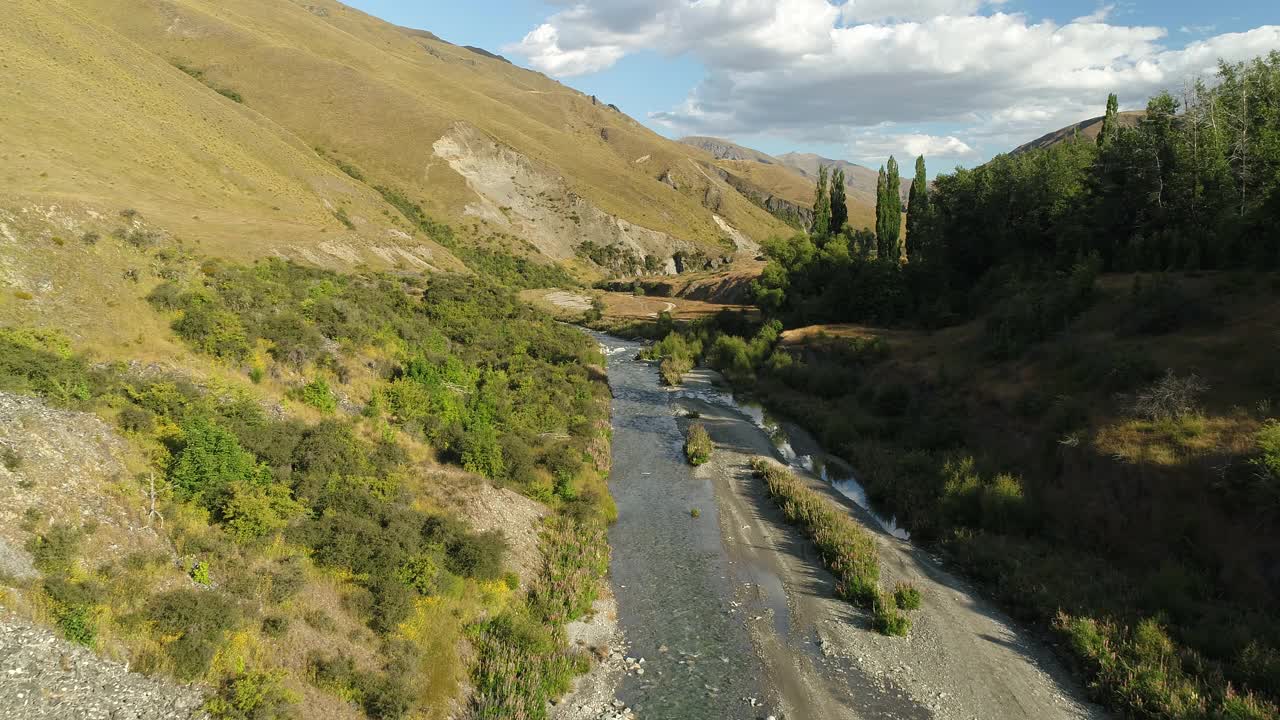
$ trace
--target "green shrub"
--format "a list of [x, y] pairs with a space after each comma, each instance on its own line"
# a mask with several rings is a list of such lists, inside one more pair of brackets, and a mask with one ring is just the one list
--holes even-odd
[[206, 587], [211, 585], [212, 581], [210, 573], [210, 564], [206, 561], [198, 561], [192, 567], [189, 574], [193, 581]]
[[907, 635], [912, 625], [910, 618], [898, 610], [894, 595], [879, 593], [873, 602], [873, 627], [880, 633], [885, 635], [902, 637]]
[[1122, 327], [1125, 332], [1143, 334], [1163, 334], [1177, 331], [1202, 314], [1201, 304], [1192, 300], [1172, 276], [1163, 273], [1154, 275], [1148, 282], [1142, 275], [1134, 275], [1129, 308]]
[[33, 537], [26, 545], [26, 549], [31, 553], [34, 566], [47, 576], [61, 577], [71, 573], [84, 535], [81, 529], [65, 524], [55, 524], [45, 533]]
[[245, 492], [243, 488], [269, 484], [271, 480], [270, 471], [240, 446], [235, 436], [225, 429], [205, 418], [195, 418], [183, 426], [181, 439], [168, 473], [169, 480], [179, 498], [195, 502], [216, 513], [221, 513], [228, 502], [237, 492]]
[[187, 303], [179, 318], [173, 322], [172, 329], [182, 338], [198, 350], [213, 356], [237, 362], [243, 360], [249, 353], [250, 347], [245, 330], [239, 317], [230, 312], [218, 309], [207, 303]]
[[1096, 280], [1101, 264], [1095, 257], [1085, 262], [1076, 264], [1069, 274], [1061, 274], [1046, 280], [1014, 281], [1001, 290], [1005, 297], [997, 303], [987, 318], [984, 329], [985, 348], [989, 356], [999, 360], [1017, 356], [1031, 346], [1066, 328], [1072, 320], [1092, 305]]
[[325, 379], [321, 377], [317, 377], [310, 382], [295, 390], [290, 392], [290, 396], [305, 404], [327, 413], [333, 413], [337, 407], [337, 400]]
[[154, 427], [154, 413], [144, 408], [130, 404], [123, 408], [117, 416], [117, 423], [124, 431], [146, 434], [151, 432]]
[[910, 583], [903, 582], [899, 582], [895, 585], [894, 594], [895, 605], [900, 609], [905, 610], [914, 610], [920, 607], [921, 601], [921, 594], [918, 588]]
[[51, 331], [26, 328], [0, 328], [0, 390], [22, 394], [36, 394], [58, 405], [66, 406], [88, 400], [100, 392], [103, 379], [100, 373], [91, 370], [83, 358], [72, 354], [69, 344], [63, 336]]
[[1260, 472], [1270, 476], [1271, 482], [1275, 484], [1280, 484], [1280, 420], [1271, 419], [1267, 421], [1257, 435], [1256, 444], [1258, 451], [1258, 456], [1253, 462]]
[[86, 605], [61, 606], [55, 610], [55, 616], [65, 638], [70, 641], [91, 648], [95, 646], [97, 634], [97, 624], [93, 608]]
[[269, 615], [263, 618], [261, 626], [263, 633], [270, 637], [277, 638], [282, 637], [288, 632], [290, 625], [290, 621], [287, 616], [279, 615]]
[[98, 630], [98, 613], [96, 606], [101, 600], [101, 593], [96, 586], [88, 582], [73, 580], [64, 575], [53, 575], [43, 581], [43, 589], [50, 600], [53, 617], [65, 638], [72, 642], [94, 648]]
[[185, 589], [170, 591], [154, 597], [147, 603], [145, 614], [162, 635], [172, 639], [167, 641], [165, 649], [173, 663], [175, 674], [186, 680], [196, 679], [205, 673], [226, 633], [239, 625], [240, 614], [236, 606], [225, 596], [213, 591]]
[[16, 449], [7, 446], [0, 451], [0, 462], [5, 468], [11, 472], [17, 471], [22, 465], [22, 458]]
[[874, 407], [877, 413], [888, 416], [900, 416], [906, 413], [912, 398], [912, 393], [909, 387], [900, 383], [893, 383], [879, 389], [875, 395]]
[[664, 384], [671, 386], [679, 385], [682, 381], [684, 374], [690, 371], [693, 367], [693, 363], [691, 359], [680, 357], [669, 357], [662, 360], [659, 367], [660, 376]]
[[695, 519], [699, 518], [701, 515], [701, 510], [696, 507], [692, 507], [689, 512], [690, 516]]
[[214, 720], [290, 720], [296, 717], [293, 706], [300, 699], [281, 684], [286, 674], [283, 670], [268, 671], [246, 671], [225, 679], [220, 685], [216, 694], [206, 702], [204, 708]]
[[687, 458], [690, 464], [697, 466], [708, 462], [714, 449], [712, 441], [704, 426], [700, 423], [694, 423], [690, 424], [684, 449]]

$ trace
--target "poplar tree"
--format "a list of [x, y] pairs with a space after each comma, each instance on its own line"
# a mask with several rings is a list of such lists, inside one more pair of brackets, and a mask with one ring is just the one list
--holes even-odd
[[1099, 148], [1105, 148], [1115, 137], [1118, 133], [1119, 129], [1117, 116], [1118, 114], [1118, 99], [1116, 93], [1110, 93], [1107, 100], [1106, 109], [1102, 124], [1097, 140], [1097, 144]]
[[912, 259], [919, 252], [923, 239], [924, 224], [929, 212], [929, 200], [926, 168], [924, 156], [919, 155], [915, 164], [915, 175], [911, 184], [909, 192], [906, 225], [906, 241], [908, 261]]
[[820, 166], [814, 206], [814, 219], [810, 234], [815, 238], [824, 238], [829, 235], [831, 231], [832, 209], [831, 198], [828, 192], [828, 171], [826, 166]]
[[881, 168], [877, 186], [877, 252], [879, 259], [888, 262], [896, 262], [900, 259], [901, 221], [900, 177], [896, 159], [891, 156], [886, 167]]
[[885, 168], [882, 164], [878, 172], [876, 194], [876, 221], [875, 226], [877, 258], [882, 259], [886, 256], [888, 236], [886, 226], [886, 217], [888, 209], [885, 189], [887, 177]]
[[830, 233], [834, 235], [842, 231], [848, 220], [848, 210], [846, 201], [845, 176], [843, 169], [837, 168], [832, 175], [830, 186]]

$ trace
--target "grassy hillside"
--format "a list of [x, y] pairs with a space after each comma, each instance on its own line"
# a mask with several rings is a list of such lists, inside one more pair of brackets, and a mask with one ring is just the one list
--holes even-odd
[[454, 274], [360, 271], [345, 274], [272, 259], [249, 265], [204, 256], [136, 212], [117, 214], [89, 226], [57, 212], [0, 213], [0, 238], [8, 255], [28, 262], [2, 266], [19, 284], [0, 295], [0, 539], [9, 555], [28, 559], [34, 570], [20, 577], [0, 576], [0, 604], [60, 628], [63, 636], [152, 674], [197, 684], [216, 718], [289, 718], [304, 708], [327, 717], [535, 717], [589, 660], [563, 646], [563, 624], [589, 609], [607, 557], [603, 528], [613, 511], [603, 480], [608, 469], [607, 392], [592, 341], [519, 303], [511, 290], [487, 279]]
[[[93, 14], [79, 12], [63, 4], [22, 1], [8, 4], [0, 38], [6, 70], [0, 82], [9, 101], [0, 117], [0, 130], [8, 140], [0, 160], [3, 201], [10, 210], [43, 213], [55, 206], [82, 219], [132, 208], [162, 222], [170, 232], [200, 245], [206, 252], [248, 259], [282, 252], [318, 263], [403, 262], [417, 267], [460, 268], [448, 252], [424, 237], [407, 241], [392, 235], [397, 224], [383, 214], [387, 206], [374, 190], [352, 179], [318, 156], [305, 142], [266, 117], [218, 93], [101, 24]], [[349, 230], [336, 215], [341, 211], [356, 227]]]
[[667, 257], [678, 248], [700, 248], [710, 255], [733, 250], [712, 212], [736, 229], [760, 240], [781, 230], [781, 224], [706, 172], [702, 155], [658, 136], [604, 103], [509, 63], [440, 41], [429, 33], [402, 29], [328, 0], [313, 3], [85, 0], [53, 4], [22, 0], [11, 8], [15, 22], [6, 23], [6, 60], [24, 71], [5, 74], [18, 100], [0, 119], [0, 129], [34, 150], [18, 162], [9, 189], [23, 197], [83, 191], [117, 205], [136, 205], [183, 237], [209, 237], [222, 250], [244, 256], [283, 252], [302, 259], [393, 264], [399, 245], [442, 252], [378, 197], [380, 187], [421, 205], [428, 216], [455, 224], [460, 240], [564, 259], [575, 257], [572, 243], [561, 238], [582, 223], [579, 234]]

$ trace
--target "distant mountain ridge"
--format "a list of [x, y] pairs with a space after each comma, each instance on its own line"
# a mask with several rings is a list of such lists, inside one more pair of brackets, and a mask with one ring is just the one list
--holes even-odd
[[[1010, 154], [1019, 154], [1035, 149], [1041, 149], [1068, 141], [1077, 136], [1083, 140], [1095, 141], [1101, 130], [1103, 116], [1097, 116], [1045, 134], [1012, 150]], [[1120, 127], [1136, 127], [1145, 116], [1145, 111], [1123, 111], [1117, 115]]]
[[[873, 228], [878, 171], [847, 161], [828, 158], [815, 154], [794, 152], [773, 156], [722, 138], [707, 136], [688, 136], [679, 141], [711, 153], [722, 169], [754, 185], [769, 196], [786, 200], [798, 215], [810, 218], [819, 166], [825, 166], [833, 171], [839, 169], [844, 171], [850, 222], [853, 227]], [[907, 175], [902, 179], [900, 194], [905, 203], [908, 195], [911, 178]], [[740, 192], [751, 194], [740, 187]], [[759, 166], [772, 166], [766, 170]]]

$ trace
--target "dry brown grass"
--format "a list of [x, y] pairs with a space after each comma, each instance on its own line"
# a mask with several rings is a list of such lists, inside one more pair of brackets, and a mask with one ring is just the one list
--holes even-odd
[[1128, 463], [1179, 466], [1210, 455], [1242, 455], [1251, 450], [1253, 438], [1261, 425], [1257, 419], [1243, 413], [1225, 416], [1189, 415], [1173, 420], [1123, 420], [1101, 427], [1094, 439], [1094, 445], [1100, 453]]
[[[716, 248], [722, 235], [701, 203], [708, 186], [723, 184], [703, 174], [701, 152], [665, 139], [605, 105], [542, 76], [405, 30], [329, 0], [300, 4], [247, 0], [167, 2], [160, 0], [73, 0], [67, 4], [15, 0], [0, 35], [11, 68], [0, 79], [8, 103], [0, 128], [10, 150], [0, 158], [0, 178], [21, 199], [53, 203], [80, 201], [134, 207], [212, 253], [244, 259], [280, 252], [330, 265], [417, 263], [398, 249], [419, 254], [435, 267], [457, 267], [448, 253], [419, 235], [410, 240], [396, 239], [391, 232], [409, 229], [370, 186], [387, 184], [424, 203], [428, 213], [484, 236], [490, 231], [463, 213], [477, 198], [464, 179], [434, 154], [433, 145], [455, 122], [464, 121], [566, 178], [572, 192], [631, 222]], [[781, 223], [730, 190], [718, 211], [731, 224], [757, 239], [785, 229]], [[241, 93], [244, 104], [233, 103], [173, 66], [176, 61], [200, 71], [209, 83]], [[317, 148], [360, 169], [368, 183], [357, 182], [313, 150]], [[681, 186], [678, 193], [655, 179], [670, 168]], [[353, 232], [333, 218], [339, 208], [355, 223]]]

